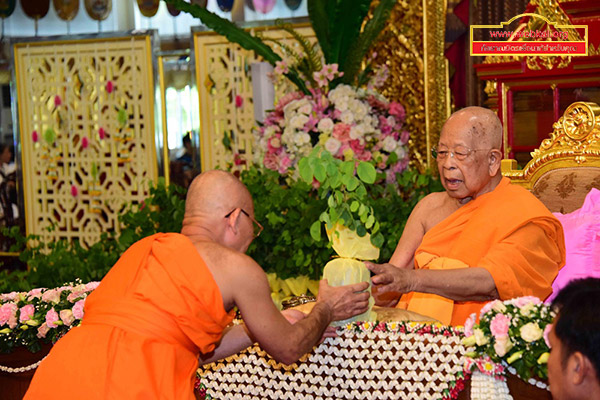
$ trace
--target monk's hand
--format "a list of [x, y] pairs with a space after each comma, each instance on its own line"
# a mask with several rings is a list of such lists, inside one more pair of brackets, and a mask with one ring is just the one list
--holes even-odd
[[374, 299], [376, 305], [380, 307], [387, 307], [392, 308], [396, 306], [402, 294], [397, 292], [386, 292], [380, 293], [378, 289], [381, 287], [377, 285], [373, 285], [371, 289], [371, 294]]
[[336, 287], [330, 286], [325, 278], [320, 281], [317, 302], [323, 302], [328, 306], [331, 312], [331, 321], [344, 320], [367, 311], [370, 296], [369, 292], [366, 292], [369, 286], [368, 282], [363, 282], [355, 284]]
[[371, 278], [371, 280], [379, 297], [387, 297], [386, 293], [406, 293], [414, 290], [413, 287], [415, 283], [414, 278], [413, 270], [398, 268], [390, 263], [382, 264], [376, 264], [368, 262], [365, 262], [365, 266], [376, 275]]
[[285, 310], [281, 311], [282, 314], [286, 319], [292, 325], [301, 320], [305, 318], [306, 318], [306, 314], [298, 310], [290, 309]]

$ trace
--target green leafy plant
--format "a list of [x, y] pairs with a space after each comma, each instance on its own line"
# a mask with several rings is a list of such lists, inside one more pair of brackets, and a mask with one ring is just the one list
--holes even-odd
[[299, 169], [300, 175], [305, 182], [313, 182], [313, 178], [319, 182], [319, 193], [322, 198], [327, 198], [327, 208], [311, 226], [310, 232], [315, 241], [321, 241], [321, 222], [331, 231], [336, 225], [340, 224], [357, 233], [359, 237], [363, 237], [370, 231], [372, 244], [379, 249], [383, 244], [384, 238], [380, 231], [380, 224], [376, 220], [374, 211], [368, 201], [368, 194], [365, 184], [374, 184], [377, 175], [375, 167], [370, 163], [363, 161], [343, 161], [334, 157], [328, 152], [317, 146], [313, 150], [308, 157], [299, 160]]

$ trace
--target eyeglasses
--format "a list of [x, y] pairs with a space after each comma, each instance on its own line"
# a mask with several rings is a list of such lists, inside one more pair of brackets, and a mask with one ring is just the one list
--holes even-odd
[[435, 146], [431, 149], [431, 153], [434, 159], [441, 160], [445, 159], [449, 154], [453, 157], [460, 161], [464, 160], [472, 153], [478, 151], [488, 151], [493, 149], [471, 149], [464, 146], [458, 146], [451, 150], [447, 149], [446, 147], [442, 147], [442, 149], [437, 149], [439, 147]]
[[[244, 209], [240, 208], [241, 213], [245, 214], [252, 222], [253, 224], [253, 236], [254, 238], [258, 237], [263, 230], [264, 229], [262, 225], [257, 221], [247, 212]], [[235, 209], [228, 213], [224, 218], [229, 218], [231, 215], [237, 208], [235, 208]]]

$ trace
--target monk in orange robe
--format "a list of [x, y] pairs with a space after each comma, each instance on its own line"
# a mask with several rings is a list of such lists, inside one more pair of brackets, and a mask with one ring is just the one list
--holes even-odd
[[419, 202], [409, 217], [405, 230], [388, 265], [367, 264], [376, 275], [372, 278], [377, 305], [394, 306], [434, 317], [447, 325], [462, 325], [471, 313], [477, 313], [487, 301], [530, 295], [545, 299], [552, 291], [551, 285], [565, 261], [564, 237], [561, 224], [537, 198], [524, 189], [510, 183], [500, 172], [502, 127], [494, 112], [480, 107], [468, 107], [453, 114], [444, 125], [435, 153], [441, 181], [446, 191], [428, 195]]
[[[331, 321], [345, 319], [367, 310], [369, 296], [367, 283], [333, 288], [322, 280], [316, 307], [307, 316], [290, 313], [285, 317], [272, 303], [267, 277], [259, 265], [243, 253], [262, 228], [255, 220], [252, 199], [244, 185], [231, 174], [221, 171], [208, 171], [196, 178], [189, 187], [182, 233], [157, 234], [141, 240], [126, 251], [92, 294], [87, 298], [81, 326], [73, 328], [55, 344], [49, 355], [38, 368], [24, 399], [194, 399], [193, 385], [198, 362], [210, 362], [233, 354], [249, 346], [256, 341], [277, 360], [288, 364], [296, 361], [319, 341]], [[234, 306], [238, 306], [245, 324], [228, 326], [233, 318]]]

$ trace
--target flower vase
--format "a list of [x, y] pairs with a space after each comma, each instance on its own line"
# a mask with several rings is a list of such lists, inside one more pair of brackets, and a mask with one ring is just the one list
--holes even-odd
[[14, 369], [23, 368], [28, 369], [25, 371], [6, 371], [4, 367], [0, 371], [0, 386], [2, 394], [1, 397], [4, 400], [18, 400], [22, 399], [26, 392], [37, 368], [28, 368], [43, 359], [49, 352], [53, 344], [43, 344], [40, 351], [32, 353], [24, 346], [17, 347], [14, 351], [8, 354], [0, 354], [0, 366]]

